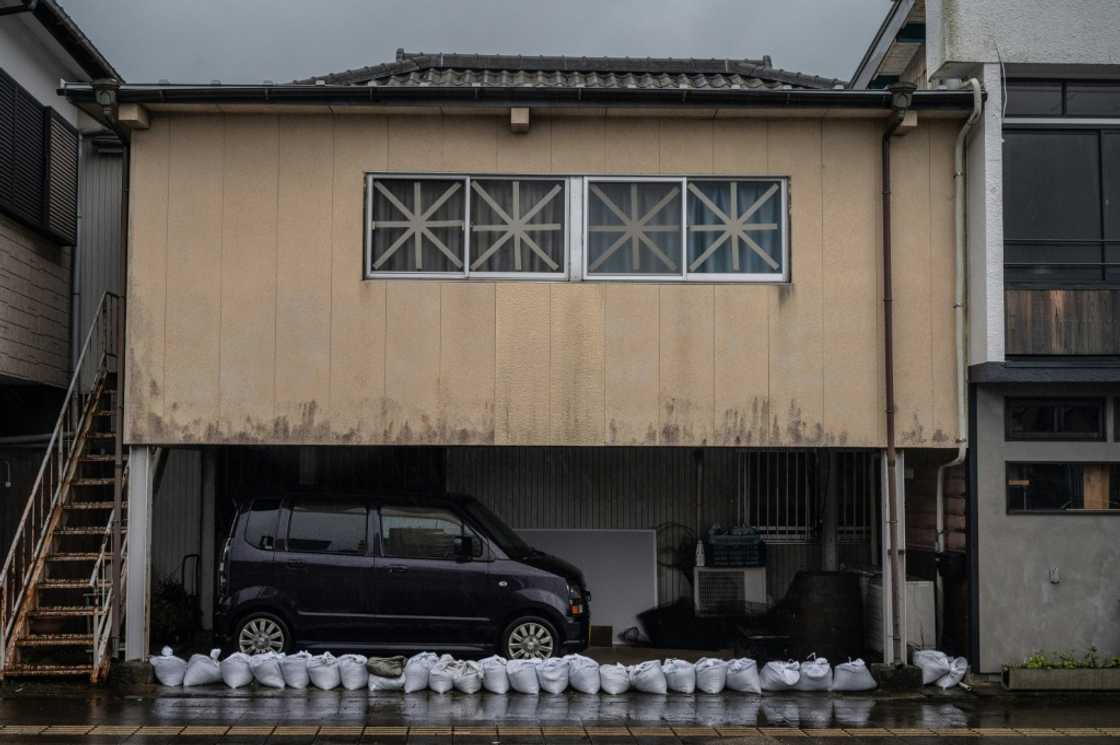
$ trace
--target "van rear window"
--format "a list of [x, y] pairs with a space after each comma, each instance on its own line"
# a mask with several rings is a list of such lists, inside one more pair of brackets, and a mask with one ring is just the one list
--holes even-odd
[[268, 550], [273, 549], [278, 512], [281, 500], [277, 498], [263, 498], [254, 501], [247, 516], [245, 532], [245, 540], [256, 548]]

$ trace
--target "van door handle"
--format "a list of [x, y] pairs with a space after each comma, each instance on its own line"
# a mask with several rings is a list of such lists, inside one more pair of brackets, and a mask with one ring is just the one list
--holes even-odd
[[408, 567], [405, 565], [390, 565], [387, 570], [391, 573], [404, 573], [408, 571]]

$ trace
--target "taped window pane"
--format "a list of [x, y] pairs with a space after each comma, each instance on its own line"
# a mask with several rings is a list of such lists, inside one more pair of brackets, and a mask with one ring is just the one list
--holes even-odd
[[681, 230], [682, 190], [680, 182], [649, 182], [589, 181], [587, 201], [587, 269], [589, 275], [679, 275], [681, 271]]
[[687, 268], [689, 273], [731, 274], [783, 274], [783, 231], [781, 182], [777, 180], [717, 181], [690, 180], [688, 187], [688, 241]]
[[566, 234], [564, 182], [560, 180], [526, 179], [513, 180], [491, 179], [473, 179], [471, 183], [471, 272], [532, 273], [560, 273], [564, 271], [564, 251]]
[[440, 272], [465, 274], [466, 183], [464, 179], [373, 179], [370, 183], [370, 217], [371, 223], [370, 272]]

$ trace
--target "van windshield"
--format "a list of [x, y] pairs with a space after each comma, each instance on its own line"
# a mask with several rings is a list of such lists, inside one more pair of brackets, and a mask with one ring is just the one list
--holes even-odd
[[478, 524], [499, 546], [510, 558], [519, 558], [532, 554], [535, 550], [530, 546], [514, 531], [505, 524], [500, 518], [479, 502], [470, 499], [464, 505], [468, 513]]

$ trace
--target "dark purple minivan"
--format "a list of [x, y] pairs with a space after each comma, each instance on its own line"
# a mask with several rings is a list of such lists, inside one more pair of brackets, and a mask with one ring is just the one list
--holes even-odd
[[241, 506], [222, 554], [217, 628], [232, 646], [249, 653], [271, 650], [404, 651], [430, 650], [476, 654], [498, 653], [509, 658], [549, 657], [585, 649], [589, 627], [589, 596], [581, 572], [571, 564], [533, 549], [478, 500], [466, 496], [400, 497], [337, 493], [300, 493], [277, 498], [258, 498]]

